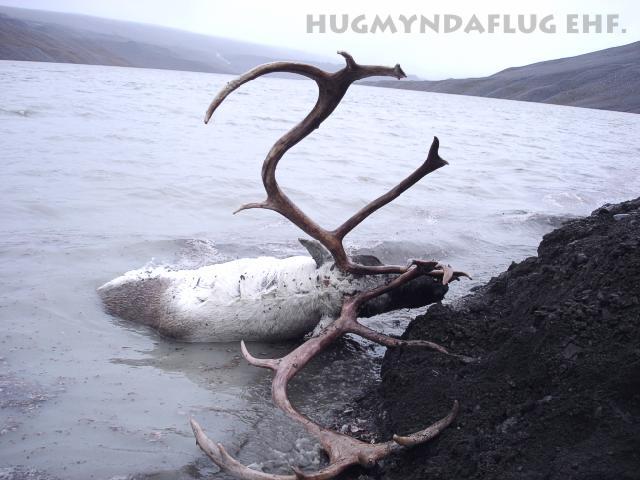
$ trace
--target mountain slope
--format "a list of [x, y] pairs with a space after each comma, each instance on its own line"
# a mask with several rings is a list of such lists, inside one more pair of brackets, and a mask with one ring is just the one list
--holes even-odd
[[340, 68], [339, 62], [330, 65], [317, 56], [294, 50], [261, 45], [204, 35], [162, 27], [65, 13], [23, 9], [0, 6], [0, 60], [41, 61], [109, 65], [221, 73], [241, 73], [261, 63], [284, 59], [305, 61], [329, 70]]
[[507, 99], [548, 103], [629, 112], [640, 113], [640, 41], [626, 45], [607, 49], [582, 55], [537, 63], [521, 67], [510, 68], [485, 78], [451, 79], [439, 81], [412, 81], [400, 82], [382, 81], [368, 84], [384, 87]]

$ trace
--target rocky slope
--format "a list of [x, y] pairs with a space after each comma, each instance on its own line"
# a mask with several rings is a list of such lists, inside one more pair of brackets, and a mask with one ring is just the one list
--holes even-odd
[[434, 305], [426, 314], [414, 320], [403, 337], [410, 339], [427, 338], [480, 358], [476, 364], [465, 365], [431, 352], [412, 350], [389, 351], [384, 359], [382, 385], [377, 397], [367, 401], [369, 408], [378, 406], [380, 431], [385, 437], [418, 429], [444, 415], [456, 398], [462, 406], [456, 422], [436, 440], [396, 457], [371, 476], [386, 479], [558, 479], [628, 480], [640, 478], [640, 272], [640, 198], [614, 206], [603, 206], [587, 218], [571, 221], [543, 238], [537, 256], [521, 261], [455, 306]]

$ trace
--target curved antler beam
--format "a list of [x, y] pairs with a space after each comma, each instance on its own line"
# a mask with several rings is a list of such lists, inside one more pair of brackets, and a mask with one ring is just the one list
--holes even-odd
[[315, 472], [305, 472], [292, 465], [293, 475], [271, 474], [251, 469], [233, 458], [220, 443], [216, 444], [208, 438], [201, 426], [194, 419], [190, 420], [197, 444], [201, 449], [214, 463], [227, 472], [239, 478], [246, 480], [327, 480], [333, 478], [352, 465], [360, 465], [366, 468], [370, 468], [379, 460], [405, 447], [410, 447], [429, 441], [440, 433], [452, 423], [458, 412], [459, 406], [457, 400], [447, 415], [428, 427], [412, 434], [405, 436], [394, 435], [392, 441], [375, 444], [368, 443], [333, 432], [336, 438], [321, 438], [321, 442], [329, 454], [330, 462], [328, 466]]
[[[275, 372], [272, 382], [272, 397], [275, 404], [289, 416], [299, 422], [309, 433], [317, 438], [329, 457], [329, 466], [314, 473], [304, 473], [294, 468], [294, 475], [274, 475], [250, 469], [231, 457], [221, 444], [216, 444], [208, 438], [196, 421], [192, 419], [191, 424], [198, 445], [219, 467], [240, 478], [247, 480], [290, 480], [294, 479], [321, 480], [330, 479], [352, 465], [372, 466], [375, 462], [403, 446], [412, 446], [430, 440], [452, 423], [458, 411], [458, 402], [454, 402], [453, 408], [446, 416], [423, 430], [407, 436], [395, 436], [392, 441], [376, 444], [370, 444], [337, 432], [322, 427], [295, 409], [288, 398], [287, 387], [290, 380], [320, 352], [327, 346], [346, 333], [364, 334], [357, 322], [357, 314], [362, 305], [372, 299], [402, 285], [423, 274], [423, 268], [431, 268], [427, 261], [423, 267], [416, 265], [411, 266], [405, 273], [396, 277], [389, 283], [344, 299], [340, 317], [316, 336], [308, 340], [284, 357], [279, 359], [259, 359], [251, 355], [243, 341], [241, 345], [242, 352], [247, 361], [253, 365], [271, 369]], [[445, 348], [431, 342], [425, 341], [420, 345], [451, 355]], [[407, 345], [409, 342], [398, 341], [398, 343], [380, 342], [389, 346]]]
[[311, 65], [293, 62], [274, 62], [255, 67], [246, 73], [235, 79], [228, 82], [224, 88], [218, 93], [209, 106], [204, 117], [204, 123], [207, 124], [215, 111], [228, 95], [244, 84], [261, 76], [273, 73], [290, 73], [302, 75], [314, 80], [319, 84], [326, 81], [328, 74], [322, 70]]
[[348, 273], [363, 274], [404, 273], [408, 267], [398, 266], [364, 266], [351, 261], [345, 251], [343, 244], [344, 237], [366, 218], [380, 208], [392, 201], [426, 175], [447, 164], [438, 154], [439, 140], [435, 136], [426, 160], [419, 168], [388, 192], [367, 205], [332, 232], [320, 226], [295, 205], [280, 188], [275, 178], [275, 174], [278, 163], [287, 151], [315, 130], [335, 109], [352, 83], [361, 79], [374, 76], [390, 76], [400, 79], [406, 76], [400, 65], [388, 67], [357, 64], [351, 55], [345, 52], [337, 52], [346, 59], [346, 67], [334, 73], [328, 73], [310, 65], [291, 62], [277, 62], [259, 66], [227, 84], [219, 94], [214, 98], [205, 115], [205, 124], [209, 121], [213, 113], [229, 94], [244, 84], [263, 75], [276, 72], [300, 74], [314, 80], [318, 86], [318, 99], [311, 112], [298, 124], [291, 129], [276, 142], [265, 159], [262, 169], [262, 179], [267, 195], [267, 200], [242, 205], [234, 214], [246, 209], [259, 208], [273, 210], [284, 216], [306, 233], [320, 242], [331, 252], [338, 268]]

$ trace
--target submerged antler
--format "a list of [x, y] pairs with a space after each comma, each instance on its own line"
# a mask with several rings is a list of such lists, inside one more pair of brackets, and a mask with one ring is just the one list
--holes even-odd
[[219, 466], [235, 476], [248, 480], [322, 480], [332, 478], [351, 465], [371, 466], [378, 460], [403, 447], [423, 443], [436, 436], [454, 420], [458, 410], [457, 400], [448, 414], [427, 428], [408, 436], [394, 436], [392, 441], [376, 444], [370, 444], [322, 427], [295, 409], [287, 397], [287, 383], [314, 357], [342, 335], [353, 333], [388, 347], [426, 347], [468, 362], [474, 359], [451, 353], [444, 347], [425, 340], [407, 341], [388, 336], [372, 330], [357, 321], [358, 313], [364, 304], [422, 275], [439, 276], [444, 284], [466, 274], [454, 271], [451, 267], [434, 262], [415, 260], [406, 266], [380, 265], [363, 265], [353, 262], [346, 253], [343, 244], [344, 237], [370, 215], [399, 196], [426, 175], [447, 164], [438, 154], [439, 140], [435, 137], [424, 163], [392, 189], [368, 204], [334, 230], [326, 230], [311, 219], [294, 204], [279, 187], [275, 177], [277, 164], [286, 152], [317, 128], [335, 109], [352, 83], [371, 76], [391, 76], [399, 79], [406, 76], [400, 66], [390, 67], [359, 65], [347, 52], [337, 52], [346, 59], [346, 67], [334, 73], [328, 73], [310, 65], [288, 62], [277, 62], [259, 66], [227, 84], [210, 105], [205, 116], [205, 124], [209, 121], [213, 113], [229, 94], [245, 83], [266, 74], [277, 72], [295, 73], [311, 78], [317, 83], [319, 92], [318, 99], [311, 112], [299, 123], [278, 140], [268, 153], [262, 168], [262, 180], [267, 193], [265, 201], [243, 205], [238, 209], [263, 208], [278, 212], [326, 247], [332, 255], [337, 267], [347, 273], [364, 275], [383, 274], [394, 274], [388, 283], [344, 298], [340, 317], [314, 337], [309, 339], [283, 358], [277, 359], [261, 359], [252, 357], [243, 341], [241, 347], [243, 355], [250, 364], [275, 371], [272, 386], [272, 396], [276, 405], [318, 439], [329, 457], [329, 466], [313, 473], [305, 473], [293, 468], [292, 475], [275, 475], [253, 470], [243, 465], [228, 454], [222, 445], [211, 441], [193, 418], [191, 422], [198, 446]]
[[[392, 441], [375, 444], [370, 444], [337, 432], [323, 428], [296, 410], [290, 402], [287, 395], [287, 383], [316, 355], [338, 338], [347, 333], [357, 333], [385, 345], [384, 335], [376, 333], [374, 337], [362, 333], [368, 329], [357, 322], [357, 313], [361, 306], [372, 299], [404, 284], [425, 273], [419, 266], [412, 266], [403, 274], [398, 276], [391, 282], [378, 288], [363, 292], [346, 299], [343, 304], [340, 317], [317, 336], [306, 341], [286, 356], [279, 359], [261, 359], [253, 357], [248, 351], [243, 341], [241, 344], [242, 352], [247, 361], [252, 365], [273, 370], [275, 374], [272, 383], [272, 396], [276, 405], [291, 417], [301, 423], [308, 432], [318, 438], [329, 458], [329, 466], [314, 473], [304, 473], [294, 468], [294, 475], [275, 475], [253, 470], [243, 465], [229, 455], [221, 444], [214, 444], [206, 435], [195, 419], [190, 421], [198, 445], [219, 467], [243, 479], [278, 480], [298, 479], [319, 480], [331, 478], [355, 463], [369, 468], [377, 461], [404, 446], [410, 446], [425, 442], [436, 436], [454, 420], [458, 410], [458, 401], [454, 402], [453, 407], [447, 415], [427, 428], [407, 436], [394, 436]], [[442, 347], [432, 344], [432, 348], [442, 352]], [[404, 341], [404, 345], [411, 346], [413, 342]], [[417, 346], [426, 346], [418, 341]]]

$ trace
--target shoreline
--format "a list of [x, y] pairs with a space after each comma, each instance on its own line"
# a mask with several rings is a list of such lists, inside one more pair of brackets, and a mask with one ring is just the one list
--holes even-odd
[[476, 364], [465, 365], [432, 352], [413, 350], [388, 350], [383, 361], [381, 387], [357, 405], [355, 416], [364, 417], [375, 409], [375, 425], [368, 425], [378, 440], [420, 429], [445, 413], [455, 398], [461, 402], [460, 414], [452, 426], [431, 442], [394, 457], [370, 477], [380, 479], [462, 478], [483, 479], [569, 479], [573, 478], [634, 479], [640, 466], [640, 439], [636, 434], [640, 421], [640, 317], [640, 198], [618, 204], [603, 206], [584, 218], [570, 221], [543, 237], [536, 256], [511, 265], [507, 270], [453, 305], [436, 304], [410, 324], [402, 338], [433, 340], [462, 353], [481, 358]]

